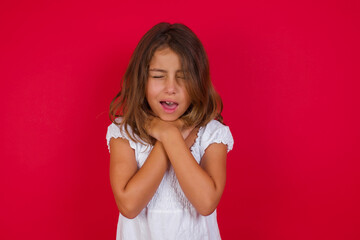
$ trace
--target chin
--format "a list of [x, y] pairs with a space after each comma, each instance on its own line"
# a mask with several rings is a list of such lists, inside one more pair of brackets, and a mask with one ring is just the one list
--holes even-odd
[[159, 117], [161, 120], [171, 122], [176, 120], [180, 117], [171, 117], [169, 116], [165, 117], [159, 116]]

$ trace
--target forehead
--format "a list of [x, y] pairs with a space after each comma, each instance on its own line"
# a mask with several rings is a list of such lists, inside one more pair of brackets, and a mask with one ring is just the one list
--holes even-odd
[[160, 68], [160, 69], [164, 68], [164, 70], [180, 70], [181, 68], [181, 61], [179, 55], [169, 48], [164, 48], [166, 49], [156, 50], [149, 64], [151, 69], [152, 68]]

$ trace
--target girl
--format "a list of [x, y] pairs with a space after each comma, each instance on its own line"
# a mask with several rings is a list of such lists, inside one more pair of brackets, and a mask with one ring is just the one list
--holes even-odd
[[122, 88], [110, 105], [110, 118], [113, 122], [108, 128], [106, 138], [110, 153], [110, 181], [117, 206], [120, 212], [117, 228], [117, 239], [137, 239], [204, 240], [220, 239], [216, 216], [216, 209], [224, 189], [226, 174], [226, 155], [233, 147], [233, 139], [229, 129], [221, 123], [222, 101], [214, 89], [210, 80], [208, 59], [201, 42], [189, 28], [181, 24], [160, 23], [156, 25], [143, 36], [135, 50], [123, 79]]

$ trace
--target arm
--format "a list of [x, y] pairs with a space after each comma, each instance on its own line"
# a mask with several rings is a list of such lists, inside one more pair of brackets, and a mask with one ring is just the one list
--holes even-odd
[[138, 169], [135, 157], [135, 152], [130, 146], [127, 140], [120, 138], [115, 139], [113, 137], [110, 142], [110, 181], [116, 203], [119, 210], [126, 218], [135, 218], [146, 206], [153, 196], [158, 187], [169, 164], [166, 153], [165, 152], [162, 143], [156, 142], [151, 152], [142, 167]]
[[[153, 196], [158, 187], [169, 164], [168, 158], [161, 142], [157, 141], [147, 159], [141, 168], [138, 169], [135, 157], [135, 152], [130, 146], [127, 140], [120, 138], [115, 139], [113, 137], [110, 141], [110, 181], [116, 203], [119, 210], [126, 218], [135, 218], [146, 206]], [[192, 145], [195, 139], [193, 134], [186, 139], [188, 148]]]
[[227, 147], [223, 144], [211, 144], [207, 149], [201, 161], [201, 165], [198, 164], [189, 150], [178, 127], [169, 124], [160, 120], [157, 120], [161, 128], [157, 128], [155, 123], [151, 133], [151, 134], [161, 142], [162, 142], [165, 150], [174, 169], [180, 185], [183, 191], [188, 199], [199, 213], [203, 215], [209, 215], [215, 210], [219, 202], [224, 189], [226, 178], [226, 163]]

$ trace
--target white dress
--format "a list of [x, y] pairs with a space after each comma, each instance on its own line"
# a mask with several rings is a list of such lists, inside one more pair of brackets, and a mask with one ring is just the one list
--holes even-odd
[[[217, 240], [221, 239], [217, 223], [216, 210], [211, 214], [207, 216], [203, 216], [199, 214], [185, 196], [179, 184], [172, 167], [170, 167], [165, 174], [158, 188], [153, 197], [145, 208], [133, 219], [125, 218], [120, 212], [119, 216], [117, 228], [116, 240]], [[200, 128], [195, 142], [191, 148], [191, 152], [198, 163], [199, 163], [207, 147], [213, 143], [222, 143], [226, 145], [228, 153], [232, 149], [234, 141], [230, 131], [228, 127], [215, 120], [211, 120], [206, 126]], [[135, 151], [136, 162], [139, 168], [143, 165], [152, 149], [152, 147], [143, 143], [137, 143], [128, 138], [124, 130], [119, 128], [116, 124], [112, 123], [108, 128], [106, 137], [108, 146], [111, 138], [116, 138], [120, 137], [128, 140], [131, 146]]]

